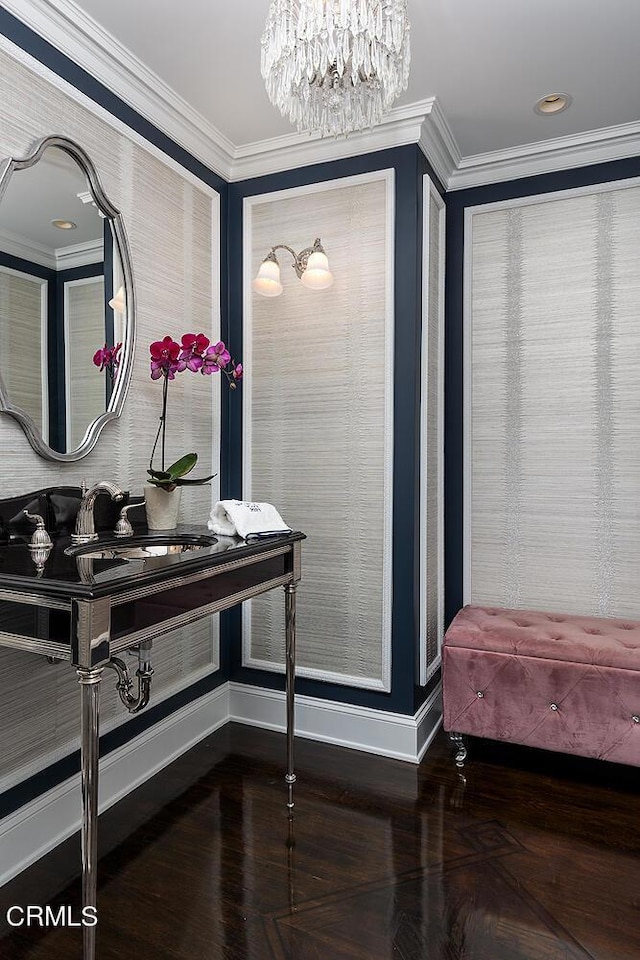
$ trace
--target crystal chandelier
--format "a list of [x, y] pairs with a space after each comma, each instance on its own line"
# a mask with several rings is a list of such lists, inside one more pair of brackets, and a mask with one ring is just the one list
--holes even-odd
[[380, 122], [398, 95], [407, 88], [410, 61], [409, 24], [407, 17], [407, 0], [272, 0], [262, 40], [261, 70], [271, 102], [302, 131], [336, 136], [372, 127]]

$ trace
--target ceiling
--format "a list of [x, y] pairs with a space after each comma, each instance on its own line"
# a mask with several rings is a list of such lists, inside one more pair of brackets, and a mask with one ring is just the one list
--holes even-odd
[[[29, 250], [28, 258], [47, 266], [55, 267], [55, 254], [67, 247], [90, 244], [99, 249], [102, 260], [103, 224], [96, 205], [90, 198], [90, 187], [85, 175], [74, 159], [57, 147], [49, 147], [34, 166], [14, 171], [5, 189], [0, 210], [0, 237], [3, 242], [3, 250], [13, 252], [9, 241], [25, 244]], [[70, 221], [76, 225], [72, 230], [57, 229], [52, 222], [55, 218]]]
[[[632, 0], [409, 0], [412, 52], [410, 87], [398, 102], [400, 108], [435, 96], [457, 147], [458, 160], [503, 150], [640, 122], [640, 59], [637, 42], [640, 35], [640, 1]], [[188, 0], [179, 4], [174, 0], [77, 0], [77, 6], [91, 19], [81, 18], [84, 34], [101, 33], [102, 47], [114, 36], [113, 54], [130, 63], [127, 50], [189, 105], [234, 150], [295, 132], [268, 101], [260, 73], [260, 42], [269, 0]], [[555, 92], [570, 93], [574, 101], [567, 111], [556, 116], [538, 116], [532, 107], [541, 96]], [[38, 0], [39, 5], [64, 11], [71, 23], [74, 0]], [[6, 3], [17, 13], [34, 3]], [[147, 87], [153, 87], [153, 77], [146, 76]]]

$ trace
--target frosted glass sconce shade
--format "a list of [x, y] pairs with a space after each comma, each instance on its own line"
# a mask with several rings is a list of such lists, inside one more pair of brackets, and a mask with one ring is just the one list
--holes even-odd
[[283, 290], [280, 274], [280, 270], [275, 251], [279, 249], [287, 250], [293, 258], [293, 267], [299, 280], [309, 289], [320, 290], [330, 287], [334, 281], [333, 275], [329, 269], [328, 258], [318, 237], [312, 247], [305, 248], [301, 252], [296, 254], [292, 248], [283, 244], [275, 245], [261, 264], [257, 275], [252, 283], [252, 287], [255, 292], [263, 296], [272, 297], [280, 295]]
[[315, 252], [309, 257], [306, 268], [300, 279], [305, 286], [311, 289], [320, 290], [328, 288], [333, 284], [334, 280], [333, 276], [329, 269], [328, 258], [324, 252]]
[[277, 261], [274, 256], [273, 260], [268, 258], [263, 261], [260, 267], [258, 274], [252, 284], [253, 290], [259, 294], [266, 297], [275, 297], [280, 295], [283, 291], [280, 275], [280, 269]]
[[118, 289], [115, 295], [108, 303], [111, 308], [115, 311], [121, 313], [125, 313], [126, 305], [124, 287], [121, 285]]

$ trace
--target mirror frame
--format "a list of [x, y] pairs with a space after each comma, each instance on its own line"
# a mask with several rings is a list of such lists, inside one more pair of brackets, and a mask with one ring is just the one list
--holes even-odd
[[72, 140], [61, 135], [49, 135], [37, 141], [29, 155], [21, 159], [9, 158], [0, 162], [0, 204], [13, 172], [30, 168], [38, 162], [47, 148], [55, 146], [64, 151], [76, 161], [86, 176], [95, 202], [111, 223], [113, 236], [121, 263], [126, 296], [127, 314], [119, 371], [107, 410], [90, 423], [80, 444], [75, 450], [63, 453], [52, 449], [44, 440], [34, 421], [26, 412], [12, 404], [0, 372], [0, 413], [8, 414], [20, 424], [34, 450], [46, 460], [61, 462], [74, 462], [84, 457], [93, 450], [105, 425], [121, 416], [132, 374], [135, 339], [135, 295], [129, 245], [120, 212], [106, 197], [93, 163], [83, 148]]

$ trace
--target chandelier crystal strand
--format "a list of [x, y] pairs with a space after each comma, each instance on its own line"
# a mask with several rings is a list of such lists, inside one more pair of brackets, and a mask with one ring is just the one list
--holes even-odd
[[261, 43], [261, 69], [270, 101], [301, 131], [336, 136], [371, 127], [381, 122], [395, 100], [407, 87], [410, 61], [409, 24], [407, 16], [407, 0], [271, 0], [267, 21]]

